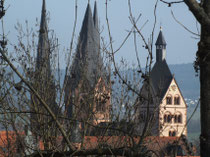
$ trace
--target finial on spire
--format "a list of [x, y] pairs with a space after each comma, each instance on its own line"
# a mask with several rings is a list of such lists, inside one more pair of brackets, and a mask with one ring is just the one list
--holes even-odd
[[162, 31], [162, 26], [160, 26], [160, 31]]
[[88, 0], [88, 5], [90, 2], [90, 0]]

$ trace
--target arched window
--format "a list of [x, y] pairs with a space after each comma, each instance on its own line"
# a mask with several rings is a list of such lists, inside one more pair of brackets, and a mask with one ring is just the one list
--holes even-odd
[[174, 116], [174, 123], [182, 123], [182, 114], [180, 113], [176, 113]]
[[178, 95], [177, 94], [174, 98], [174, 105], [180, 105], [180, 96]]
[[172, 119], [172, 117], [171, 113], [167, 111], [168, 112], [164, 113], [164, 117], [162, 118], [164, 118], [164, 122], [167, 123], [171, 123]]
[[164, 115], [164, 121], [166, 124], [167, 120], [167, 115]]
[[174, 136], [172, 137], [176, 136], [176, 131], [169, 131], [169, 136]]
[[173, 131], [172, 134], [172, 136], [176, 136], [176, 131]]
[[178, 123], [182, 123], [182, 115], [180, 115], [182, 114], [178, 115]]
[[172, 118], [171, 114], [167, 116], [167, 122], [170, 123], [171, 123]]
[[169, 94], [166, 98], [166, 103], [167, 105], [171, 105], [172, 103], [172, 96], [170, 95]]
[[176, 114], [174, 117], [174, 123], [177, 123], [178, 121], [178, 116]]
[[172, 132], [170, 130], [169, 132], [169, 136], [172, 136]]
[[182, 114], [178, 112], [178, 114], [177, 112], [174, 116], [174, 123], [182, 123]]

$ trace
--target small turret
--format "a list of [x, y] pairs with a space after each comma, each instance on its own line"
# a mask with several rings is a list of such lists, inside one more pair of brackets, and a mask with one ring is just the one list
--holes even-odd
[[156, 62], [160, 62], [165, 60], [166, 58], [166, 42], [163, 35], [162, 30], [162, 28], [160, 28], [160, 30], [155, 46], [156, 44]]

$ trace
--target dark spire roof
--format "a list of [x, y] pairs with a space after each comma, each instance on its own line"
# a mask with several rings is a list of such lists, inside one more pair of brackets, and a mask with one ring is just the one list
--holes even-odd
[[166, 45], [166, 41], [165, 41], [161, 28], [156, 42], [155, 45]]
[[50, 52], [51, 54], [50, 48], [50, 44], [48, 36], [48, 31], [46, 13], [46, 4], [45, 0], [43, 0], [41, 15], [41, 20], [40, 25], [39, 36], [37, 54], [36, 64], [35, 75], [35, 82], [37, 82], [37, 90], [40, 92], [46, 91], [41, 95], [54, 112], [54, 113], [58, 113], [59, 111], [59, 109], [56, 103], [56, 91], [54, 79], [53, 75], [51, 75], [50, 58]]
[[150, 74], [150, 78], [152, 87], [154, 91], [155, 95], [162, 99], [166, 92], [173, 78], [172, 74], [171, 73], [167, 63], [166, 60], [161, 61], [163, 62], [156, 62], [152, 69], [151, 73]]
[[[104, 70], [103, 64], [103, 60], [100, 54], [100, 41], [99, 43], [100, 37], [99, 33], [97, 30], [95, 26], [98, 20], [97, 21], [97, 16], [96, 3], [95, 5], [95, 9], [94, 13], [95, 19], [93, 18], [90, 6], [90, 4], [88, 3], [85, 14], [80, 34], [76, 51], [75, 57], [72, 64], [70, 71], [71, 76], [68, 79], [68, 83], [70, 86], [71, 91], [72, 90], [74, 89], [78, 86], [79, 80], [80, 82], [83, 78], [90, 86], [90, 88], [94, 88], [99, 78], [99, 77], [104, 76], [105, 68]], [[95, 24], [94, 23], [95, 20]]]
[[98, 17], [97, 4], [97, 3], [95, 0], [94, 10], [93, 17], [95, 27], [99, 32], [99, 28]]
[[50, 66], [50, 46], [48, 36], [47, 24], [46, 15], [46, 5], [45, 0], [43, 0], [42, 10], [41, 17], [40, 27], [39, 36], [38, 46], [37, 59], [36, 67], [39, 71], [40, 69], [44, 70], [45, 69], [47, 74], [50, 75], [51, 71]]

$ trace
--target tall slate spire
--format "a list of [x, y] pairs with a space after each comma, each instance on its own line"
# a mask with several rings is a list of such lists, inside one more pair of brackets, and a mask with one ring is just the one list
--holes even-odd
[[74, 60], [72, 66], [71, 71], [71, 75], [77, 83], [74, 84], [77, 84], [80, 79], [84, 76], [86, 78], [92, 88], [94, 86], [101, 72], [101, 67], [103, 63], [102, 59], [101, 58], [99, 46], [99, 33], [96, 28], [94, 22], [90, 6], [90, 4], [88, 3], [81, 30], [79, 38], [76, 52]]
[[36, 86], [38, 92], [42, 93], [41, 95], [43, 99], [44, 99], [54, 112], [58, 112], [58, 108], [56, 102], [56, 91], [54, 79], [53, 75], [51, 74], [50, 57], [51, 50], [50, 49], [50, 44], [48, 36], [48, 31], [46, 15], [46, 4], [45, 0], [43, 0], [41, 15], [41, 19], [40, 26], [38, 43], [37, 56], [35, 72], [35, 77], [34, 79]]
[[[36, 87], [36, 91], [38, 92], [40, 96], [48, 105], [57, 117], [60, 113], [60, 109], [56, 103], [56, 88], [53, 75], [51, 75], [50, 58], [50, 44], [48, 36], [47, 24], [46, 15], [46, 4], [45, 0], [43, 0], [40, 26], [38, 44], [36, 63], [35, 71], [32, 79], [33, 83], [33, 86]], [[51, 145], [49, 141], [49, 137], [55, 136], [56, 129], [55, 128], [55, 123], [52, 119], [51, 117], [45, 116], [44, 115], [47, 114], [45, 109], [42, 104], [39, 100], [34, 94], [35, 93], [31, 93], [31, 124], [32, 132], [43, 141], [44, 148], [47, 149], [51, 149]], [[43, 113], [43, 115], [36, 114], [33, 113], [36, 112]], [[48, 133], [44, 135], [42, 133], [44, 131]]]
[[[103, 61], [102, 57], [100, 53], [100, 35], [98, 29], [98, 19], [97, 6], [95, 1], [94, 13], [93, 16], [91, 10], [90, 3], [88, 3], [82, 25], [78, 41], [78, 43], [73, 62], [71, 66], [70, 72], [70, 76], [66, 76], [67, 84], [65, 88], [65, 100], [67, 115], [71, 117], [72, 114], [79, 109], [74, 108], [74, 98], [79, 97], [79, 91], [83, 96], [85, 92], [86, 93], [93, 94], [96, 87], [100, 79], [103, 78], [104, 82], [107, 82], [106, 71], [103, 65]], [[89, 113], [86, 111], [89, 105], [84, 104], [80, 107], [84, 110], [83, 113]], [[89, 98], [94, 98], [94, 95], [89, 95]]]
[[97, 30], [98, 31], [99, 31], [99, 27], [98, 14], [97, 6], [97, 2], [95, 0], [94, 9], [93, 18], [95, 27]]
[[156, 62], [161, 62], [165, 60], [166, 58], [166, 42], [162, 32], [162, 28], [160, 28], [160, 30], [155, 46], [156, 44]]
[[166, 42], [162, 32], [162, 28], [160, 28], [160, 31], [155, 45], [165, 45], [166, 47]]
[[50, 63], [50, 46], [49, 42], [47, 26], [46, 13], [46, 4], [45, 0], [43, 0], [42, 9], [41, 18], [39, 34], [38, 48], [37, 52], [37, 56], [36, 69], [38, 70], [42, 70], [43, 73], [45, 70], [46, 75], [50, 76], [51, 72]]
[[100, 51], [100, 35], [99, 24], [98, 15], [97, 2], [95, 1], [94, 7], [93, 18], [95, 29], [96, 30], [95, 33], [95, 38], [97, 53], [100, 53], [98, 55], [99, 59], [97, 60], [101, 61], [104, 59], [101, 58]]

